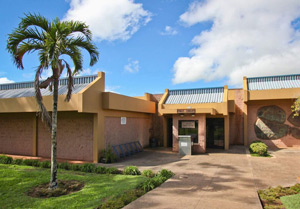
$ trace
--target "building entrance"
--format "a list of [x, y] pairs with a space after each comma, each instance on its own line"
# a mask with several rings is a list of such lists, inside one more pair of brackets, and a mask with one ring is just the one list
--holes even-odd
[[209, 148], [219, 148], [224, 149], [224, 118], [207, 118], [206, 121], [206, 147]]

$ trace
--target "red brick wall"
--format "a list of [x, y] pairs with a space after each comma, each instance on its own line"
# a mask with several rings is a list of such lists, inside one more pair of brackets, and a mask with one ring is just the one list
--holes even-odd
[[179, 150], [178, 132], [179, 128], [179, 120], [198, 120], [198, 143], [193, 145], [192, 150], [193, 153], [205, 153], [206, 149], [206, 118], [205, 114], [198, 114], [194, 117], [193, 117], [185, 115], [184, 117], [180, 117], [180, 115], [173, 115], [173, 146], [172, 150], [175, 152], [178, 152]]
[[241, 145], [244, 143], [243, 140], [243, 125], [244, 121], [243, 120], [244, 118], [243, 113], [244, 107], [243, 94], [243, 90], [241, 89], [236, 89], [234, 90], [235, 94], [235, 112], [234, 114], [230, 113], [229, 119], [230, 127], [229, 136], [230, 140], [230, 144], [235, 145]]
[[[264, 104], [252, 104], [248, 105], [248, 141], [249, 145], [252, 141], [256, 140], [260, 140], [264, 142], [270, 147], [284, 148], [291, 147], [300, 147], [300, 139], [295, 138], [290, 135], [288, 135], [282, 138], [274, 140], [266, 140], [258, 139], [255, 134], [254, 125], [256, 121], [257, 117], [257, 110], [262, 107], [264, 106], [275, 105], [281, 108], [285, 111], [287, 120], [288, 117], [291, 113], [291, 108], [292, 102], [290, 99], [289, 101], [273, 102], [272, 104], [268, 103]], [[293, 127], [291, 123], [286, 120], [284, 123], [290, 126]]]
[[[63, 159], [77, 160], [92, 161], [93, 159], [93, 115], [91, 114], [80, 113], [70, 112], [59, 112], [58, 117], [57, 143], [57, 157]], [[44, 124], [39, 120], [38, 127], [38, 156], [45, 157], [50, 157], [51, 149], [51, 137], [50, 133], [46, 128]]]
[[32, 149], [33, 145], [33, 121], [35, 114], [31, 113], [13, 113], [9, 114], [0, 114], [0, 153], [12, 154], [25, 155], [32, 155], [33, 151]]
[[146, 118], [128, 118], [127, 116], [127, 121], [126, 125], [121, 125], [121, 118], [119, 117], [105, 117], [105, 140], [106, 146], [111, 145], [115, 145], [136, 141], [140, 141], [140, 142], [143, 147], [149, 145], [149, 136], [150, 138], [149, 132], [151, 128], [151, 120]]

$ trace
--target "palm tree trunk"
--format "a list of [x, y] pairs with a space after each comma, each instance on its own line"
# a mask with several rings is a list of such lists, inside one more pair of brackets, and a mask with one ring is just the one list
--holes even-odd
[[57, 133], [57, 113], [58, 93], [58, 76], [54, 74], [56, 74], [56, 72], [53, 72], [54, 76], [53, 85], [53, 102], [52, 121], [52, 126], [51, 143], [52, 141], [51, 148], [51, 177], [49, 189], [53, 189], [57, 188], [58, 184], [57, 183], [57, 161], [56, 156], [57, 158], [57, 137], [56, 139]]

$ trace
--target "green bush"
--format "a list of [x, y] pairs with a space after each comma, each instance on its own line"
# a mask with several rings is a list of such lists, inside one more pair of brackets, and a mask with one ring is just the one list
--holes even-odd
[[81, 165], [81, 171], [83, 172], [87, 172], [91, 173], [95, 171], [96, 165], [92, 163], [85, 163]]
[[290, 187], [290, 189], [298, 193], [300, 193], [300, 184], [298, 183], [294, 185], [295, 186]]
[[13, 162], [13, 158], [8, 156], [2, 155], [0, 155], [0, 163], [5, 164], [11, 164]]
[[108, 145], [107, 149], [102, 150], [100, 154], [100, 157], [99, 162], [102, 162], [102, 158], [104, 163], [113, 163], [117, 161], [117, 157], [113, 151], [110, 145]]
[[167, 179], [172, 178], [170, 177], [174, 176], [174, 173], [172, 171], [165, 169], [163, 169], [158, 172], [158, 176], [161, 176], [166, 178]]
[[152, 170], [148, 169], [146, 171], [145, 169], [142, 173], [142, 175], [146, 177], [151, 178], [155, 176], [155, 174]]
[[12, 163], [12, 164], [19, 165], [23, 164], [23, 159], [14, 159]]
[[40, 161], [38, 160], [32, 160], [32, 166], [36, 167], [40, 167]]
[[48, 161], [42, 161], [44, 162], [40, 162], [40, 167], [45, 168], [51, 168], [51, 163]]
[[250, 144], [250, 148], [249, 148], [251, 153], [253, 153], [257, 154], [261, 156], [267, 156], [268, 154], [268, 146], [264, 143], [260, 141], [255, 141]]
[[81, 171], [81, 165], [77, 164], [71, 164], [70, 167], [71, 170], [76, 171]]
[[107, 168], [102, 166], [97, 166], [95, 169], [95, 173], [102, 174], [106, 174], [107, 172]]
[[25, 159], [24, 161], [23, 159], [23, 164], [29, 166], [33, 166], [33, 160], [31, 159]]
[[141, 175], [141, 173], [137, 167], [135, 166], [128, 166], [124, 168], [123, 174], [126, 175]]
[[71, 164], [67, 162], [61, 162], [63, 163], [58, 163], [58, 168], [68, 170], [72, 169], [71, 168]]
[[107, 174], [122, 174], [122, 171], [121, 171], [114, 167], [109, 167], [111, 168], [107, 168], [106, 171]]

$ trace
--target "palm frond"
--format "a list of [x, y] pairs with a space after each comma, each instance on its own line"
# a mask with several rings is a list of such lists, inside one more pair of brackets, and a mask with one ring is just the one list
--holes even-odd
[[64, 60], [67, 70], [68, 80], [68, 91], [66, 96], [65, 101], [68, 101], [66, 102], [70, 101], [72, 93], [73, 87], [73, 76], [72, 71], [68, 63]]
[[92, 66], [98, 61], [99, 57], [99, 52], [97, 51], [97, 47], [89, 41], [83, 39], [83, 37], [76, 37], [78, 38], [74, 38], [70, 39], [67, 45], [67, 47], [74, 45], [84, 49], [89, 52], [90, 58], [90, 66]]
[[35, 90], [35, 97], [39, 107], [39, 110], [42, 121], [45, 122], [49, 130], [51, 130], [52, 125], [52, 121], [50, 116], [46, 108], [43, 103], [43, 100], [39, 85], [40, 85], [40, 83], [39, 79], [41, 74], [43, 70], [44, 69], [42, 65], [40, 65], [37, 70], [36, 72], [35, 79], [35, 84], [34, 82]]
[[26, 16], [23, 18], [19, 24], [19, 28], [24, 30], [31, 26], [36, 26], [41, 28], [45, 31], [48, 31], [51, 26], [50, 22], [44, 17], [39, 14], [35, 14], [29, 13], [24, 15]]
[[85, 24], [85, 23], [78, 21], [63, 21], [62, 23], [62, 27], [63, 27], [65, 31], [67, 36], [73, 35], [75, 33], [82, 33], [88, 41], [91, 41], [92, 39], [92, 34], [90, 30], [89, 29], [88, 25]]

